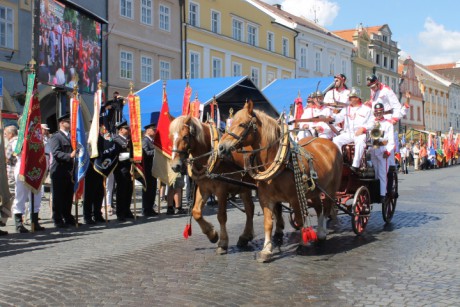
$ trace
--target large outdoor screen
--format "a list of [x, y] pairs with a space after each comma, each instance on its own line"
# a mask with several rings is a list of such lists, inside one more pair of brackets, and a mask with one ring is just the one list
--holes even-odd
[[92, 93], [97, 90], [97, 85], [101, 75], [101, 57], [102, 53], [101, 24], [87, 15], [62, 2], [54, 0], [35, 0], [40, 9], [40, 20], [38, 25], [36, 21], [34, 32], [38, 37], [35, 41], [36, 58], [38, 63], [37, 78], [43, 84], [63, 86], [73, 88], [77, 83], [80, 92]]

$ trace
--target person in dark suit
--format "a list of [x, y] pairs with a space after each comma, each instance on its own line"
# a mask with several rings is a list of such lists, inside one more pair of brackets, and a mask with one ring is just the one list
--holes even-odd
[[152, 123], [144, 127], [145, 131], [144, 137], [142, 141], [143, 157], [146, 185], [146, 189], [142, 191], [142, 205], [143, 215], [147, 217], [150, 216], [156, 216], [158, 213], [154, 211], [154, 205], [157, 187], [157, 179], [152, 176], [152, 169], [154, 154], [154, 145], [153, 145], [155, 133], [155, 124]]
[[124, 221], [128, 218], [134, 218], [134, 216], [130, 209], [133, 191], [133, 179], [131, 173], [131, 169], [132, 143], [130, 139], [130, 129], [125, 120], [117, 125], [118, 133], [113, 139], [114, 141], [120, 149], [118, 164], [114, 171], [115, 180], [117, 188], [116, 189], [116, 196], [117, 206], [116, 213], [118, 221]]
[[70, 114], [65, 114], [58, 119], [59, 130], [53, 135], [49, 141], [50, 149], [53, 159], [50, 168], [50, 176], [52, 184], [52, 209], [53, 213], [52, 218], [56, 227], [61, 228], [65, 228], [71, 225], [75, 225], [76, 221], [71, 212], [72, 206], [72, 202], [74, 191], [74, 159], [78, 151], [72, 149], [70, 138]]

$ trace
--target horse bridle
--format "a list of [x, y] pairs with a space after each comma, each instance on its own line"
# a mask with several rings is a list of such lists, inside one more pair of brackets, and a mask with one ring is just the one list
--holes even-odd
[[[187, 142], [187, 146], [186, 148], [182, 150], [172, 149], [172, 152], [177, 153], [180, 155], [184, 155], [187, 157], [188, 157], [191, 151], [191, 147], [190, 142], [191, 141]], [[192, 129], [191, 125], [185, 124], [183, 125], [189, 128], [189, 136], [194, 136], [195, 134]]]
[[238, 148], [247, 136], [248, 135], [251, 128], [252, 128], [254, 132], [257, 132], [257, 117], [254, 115], [252, 115], [251, 120], [247, 123], [241, 123], [240, 122], [239, 127], [245, 128], [241, 135], [238, 135], [227, 130], [227, 134], [231, 136], [235, 139], [236, 139], [236, 143], [231, 146], [230, 149], [232, 151], [237, 150]]

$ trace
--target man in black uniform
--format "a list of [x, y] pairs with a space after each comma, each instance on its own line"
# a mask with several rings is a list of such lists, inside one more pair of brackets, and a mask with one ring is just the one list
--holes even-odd
[[53, 159], [50, 168], [50, 176], [52, 184], [52, 208], [54, 225], [59, 228], [64, 228], [70, 225], [75, 225], [76, 221], [71, 212], [72, 206], [72, 202], [74, 191], [74, 159], [78, 151], [72, 149], [70, 139], [70, 115], [66, 114], [58, 118], [59, 131], [54, 134], [49, 141], [50, 149]]
[[131, 161], [132, 143], [130, 139], [130, 129], [126, 121], [124, 121], [116, 125], [118, 133], [113, 139], [120, 149], [118, 164], [114, 171], [115, 180], [117, 188], [116, 192], [117, 210], [116, 208], [117, 219], [120, 221], [124, 221], [128, 218], [135, 218], [130, 209], [133, 191], [133, 181], [131, 173]]
[[154, 205], [157, 187], [157, 179], [152, 176], [152, 169], [154, 154], [154, 147], [153, 143], [155, 134], [155, 124], [152, 123], [144, 127], [145, 133], [142, 143], [143, 153], [143, 159], [146, 184], [146, 189], [142, 191], [142, 205], [143, 215], [147, 217], [150, 216], [156, 216], [157, 214], [154, 210]]

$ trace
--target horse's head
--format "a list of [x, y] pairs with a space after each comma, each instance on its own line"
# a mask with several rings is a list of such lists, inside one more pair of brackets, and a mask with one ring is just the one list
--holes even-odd
[[194, 151], [196, 146], [200, 143], [199, 141], [204, 142], [202, 127], [198, 120], [189, 115], [187, 116], [181, 116], [175, 119], [170, 125], [170, 134], [169, 136], [173, 145], [171, 166], [174, 172], [179, 172], [185, 175], [186, 169], [186, 161], [190, 154]]
[[245, 103], [244, 108], [237, 112], [234, 116], [231, 126], [227, 130], [227, 131], [222, 137], [219, 143], [219, 155], [227, 155], [231, 152], [246, 146], [250, 146], [259, 142], [260, 138], [260, 134], [258, 132], [260, 126], [260, 122], [253, 109], [253, 102], [250, 100]]

